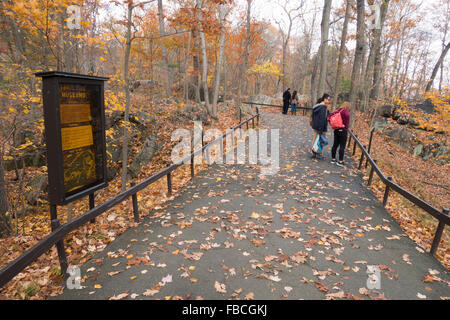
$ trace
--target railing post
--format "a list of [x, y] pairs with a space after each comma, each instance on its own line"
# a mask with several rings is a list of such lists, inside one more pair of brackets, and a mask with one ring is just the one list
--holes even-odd
[[[374, 128], [372, 128], [370, 134], [368, 149], [367, 150], [368, 154], [370, 154], [372, 142], [374, 130]], [[366, 159], [365, 168], [367, 168], [368, 162], [368, 158]]]
[[[132, 197], [133, 210], [134, 216], [134, 221], [137, 223], [139, 223], [139, 214], [137, 198], [137, 194], [133, 192]], [[131, 187], [134, 187], [135, 185], [135, 183], [133, 182], [131, 182]]]
[[239, 109], [239, 123], [242, 123], [242, 110], [240, 106]]
[[361, 151], [361, 156], [358, 168], [358, 170], [360, 170], [362, 166], [362, 164], [364, 157], [364, 151], [363, 151], [366, 147], [365, 145], [363, 150], [362, 148]]
[[224, 142], [223, 135], [220, 139], [220, 156], [222, 157], [222, 161], [223, 161], [224, 147]]
[[[90, 194], [89, 195], [89, 209], [92, 210], [95, 206], [95, 197], [94, 193]], [[91, 219], [93, 220], [90, 220], [91, 223], [95, 223], [95, 218]]]
[[194, 157], [192, 153], [191, 160], [191, 178], [194, 178], [195, 173], [194, 168]]
[[257, 108], [257, 124], [258, 128], [260, 124], [260, 115], [259, 108]]
[[[437, 227], [434, 239], [431, 247], [430, 252], [434, 256], [436, 252], [440, 242], [445, 225], [442, 221], [439, 221], [439, 223]], [[443, 212], [446, 215], [450, 214], [449, 213], [449, 209], [445, 208], [444, 207]]]
[[[355, 155], [356, 149], [357, 140], [355, 139], [354, 138], [355, 141], [354, 142], [353, 153], [351, 154]], [[359, 137], [356, 135], [355, 135], [355, 138]]]
[[347, 148], [350, 148], [352, 136], [353, 135], [349, 134], [349, 138]]
[[202, 139], [202, 149], [204, 146], [204, 131], [202, 126], [201, 141]]
[[[372, 164], [370, 173], [369, 175], [368, 186], [370, 186], [373, 178], [374, 170], [374, 164], [373, 166]], [[376, 162], [378, 161], [374, 160], [375, 164], [376, 164]]]
[[[65, 250], [64, 245], [64, 240], [62, 239], [56, 243], [56, 245], [59, 261], [60, 263], [61, 273], [63, 276], [64, 280], [66, 280], [68, 276], [67, 272], [68, 266], [68, 264]], [[56, 230], [60, 225], [59, 219], [57, 219], [57, 206], [55, 205], [50, 205], [51, 227], [52, 231]]]
[[172, 184], [171, 173], [170, 171], [167, 175], [167, 179], [168, 191], [168, 196], [170, 197], [172, 194]]
[[194, 166], [194, 162], [195, 142], [196, 144], [194, 136], [191, 141], [191, 161], [190, 166], [191, 176], [192, 180], [194, 178], [195, 170]]
[[[386, 187], [383, 200], [383, 206], [385, 207], [387, 203], [390, 187], [389, 184], [386, 184]], [[389, 182], [392, 181], [392, 177], [388, 177]]]

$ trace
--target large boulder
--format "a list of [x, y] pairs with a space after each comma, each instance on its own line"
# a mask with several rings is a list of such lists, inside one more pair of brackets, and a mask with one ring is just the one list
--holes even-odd
[[409, 150], [413, 145], [414, 139], [415, 139], [415, 135], [406, 128], [402, 127], [390, 126], [391, 127], [386, 127], [383, 132], [385, 136], [391, 137], [393, 142], [405, 149]]
[[398, 107], [394, 107], [394, 109], [392, 111], [392, 119], [395, 121], [397, 121], [400, 117], [402, 115], [399, 111], [399, 108]]
[[394, 107], [390, 105], [384, 105], [378, 109], [377, 115], [387, 118], [388, 118], [392, 117], [392, 112], [393, 114]]
[[174, 114], [172, 120], [179, 123], [197, 121], [201, 121], [204, 125], [210, 125], [209, 116], [206, 109], [202, 104], [198, 104], [192, 103], [181, 108]]
[[433, 143], [433, 144], [425, 146], [423, 152], [422, 159], [427, 160], [431, 158], [447, 158], [449, 157], [445, 157], [449, 154], [449, 149], [445, 146], [443, 146], [437, 143]]
[[419, 104], [414, 105], [413, 108], [418, 109], [426, 113], [431, 114], [436, 112], [436, 108], [432, 103], [430, 100], [425, 100], [425, 101]]
[[140, 151], [133, 161], [129, 167], [128, 171], [130, 178], [136, 178], [140, 172], [141, 168], [148, 164], [152, 159], [154, 155], [159, 148], [157, 141], [157, 135], [153, 134], [148, 137], [145, 141]]
[[253, 96], [251, 97], [249, 102], [265, 104], [271, 104], [272, 98], [272, 97], [266, 95], [258, 94], [260, 95]]
[[40, 175], [33, 177], [30, 182], [26, 185], [25, 190], [26, 190], [24, 195], [27, 202], [31, 205], [36, 205], [42, 194], [48, 191], [48, 176], [46, 175]]
[[397, 123], [401, 125], [405, 125], [409, 123], [409, 117], [405, 115], [402, 115], [397, 119]]
[[[252, 106], [250, 105], [245, 104], [241, 104], [240, 106], [240, 110], [242, 111], [243, 116], [248, 115], [253, 116], [256, 112]], [[243, 118], [242, 120], [244, 120]]]
[[424, 146], [423, 144], [420, 144], [416, 146], [413, 151], [413, 155], [417, 157], [420, 157], [421, 156], [423, 152]]
[[389, 123], [386, 118], [378, 117], [377, 117], [374, 122], [373, 127], [375, 131], [381, 131], [386, 128], [389, 124]]

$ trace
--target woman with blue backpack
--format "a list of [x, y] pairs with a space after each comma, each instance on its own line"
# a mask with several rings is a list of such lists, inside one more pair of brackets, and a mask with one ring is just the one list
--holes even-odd
[[331, 96], [325, 93], [317, 102], [313, 108], [311, 120], [311, 126], [314, 131], [314, 136], [313, 143], [312, 154], [311, 158], [324, 159], [323, 152], [323, 147], [328, 143], [326, 140], [325, 133], [327, 132], [328, 118], [328, 107], [331, 103]]
[[[330, 123], [330, 125], [334, 131], [334, 141], [331, 152], [332, 154], [332, 158], [331, 163], [334, 163], [339, 166], [344, 167], [344, 154], [347, 138], [350, 120], [350, 113], [345, 104], [339, 108], [329, 115], [328, 120]], [[336, 161], [336, 154], [339, 146], [339, 159], [340, 160]]]

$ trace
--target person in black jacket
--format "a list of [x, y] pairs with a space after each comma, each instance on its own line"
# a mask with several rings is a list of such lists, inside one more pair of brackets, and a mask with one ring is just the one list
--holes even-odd
[[[331, 103], [331, 96], [325, 93], [317, 102], [313, 108], [312, 115], [312, 127], [314, 131], [314, 136], [313, 143], [317, 136], [318, 135], [327, 132], [328, 118], [328, 107]], [[322, 153], [316, 153], [312, 150], [312, 158], [323, 159]]]
[[287, 114], [291, 101], [291, 97], [290, 88], [288, 88], [283, 94], [283, 109], [282, 113], [285, 114]]

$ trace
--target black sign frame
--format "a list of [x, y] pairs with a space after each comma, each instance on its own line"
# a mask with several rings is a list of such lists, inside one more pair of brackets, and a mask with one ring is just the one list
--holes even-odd
[[[48, 198], [51, 205], [64, 205], [88, 195], [94, 194], [94, 192], [107, 186], [106, 142], [105, 133], [104, 90], [104, 82], [110, 78], [55, 71], [37, 73], [36, 77], [42, 77], [43, 83], [42, 94], [43, 98], [45, 133], [48, 179], [49, 185]], [[72, 192], [67, 192], [64, 179], [64, 164], [62, 138], [61, 110], [61, 84], [89, 86], [98, 88], [95, 93], [96, 119], [93, 119], [99, 128], [95, 135], [95, 158], [101, 159], [101, 161], [95, 162], [96, 168], [100, 168], [100, 177], [94, 182], [83, 186]]]

